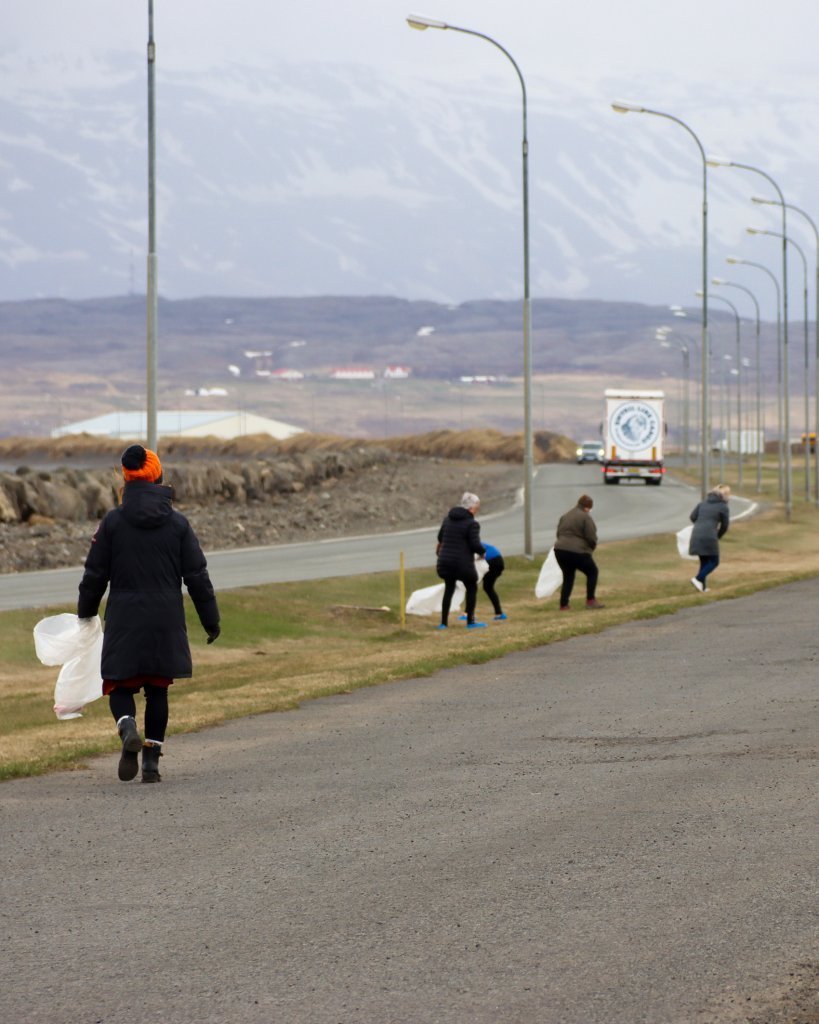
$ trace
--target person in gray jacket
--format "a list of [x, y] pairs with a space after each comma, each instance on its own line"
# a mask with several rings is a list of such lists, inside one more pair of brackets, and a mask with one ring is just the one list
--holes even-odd
[[563, 574], [563, 582], [560, 597], [560, 610], [567, 610], [577, 571], [581, 571], [586, 577], [586, 608], [597, 609], [606, 607], [595, 599], [599, 570], [591, 554], [597, 546], [597, 530], [590, 513], [594, 501], [590, 496], [583, 494], [578, 500], [576, 506], [560, 517], [557, 528], [557, 534], [554, 546], [555, 557]]
[[727, 484], [719, 484], [691, 511], [690, 518], [694, 525], [689, 544], [689, 555], [700, 557], [700, 568], [696, 576], [691, 578], [690, 583], [702, 594], [707, 590], [706, 579], [717, 567], [720, 561], [719, 541], [729, 529], [729, 515], [728, 500], [732, 491]]

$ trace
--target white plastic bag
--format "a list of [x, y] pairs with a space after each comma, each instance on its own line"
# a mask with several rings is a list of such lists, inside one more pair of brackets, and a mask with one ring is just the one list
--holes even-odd
[[683, 528], [676, 533], [677, 549], [681, 558], [697, 561], [697, 556], [689, 554], [689, 548], [690, 540], [693, 529], [693, 524], [690, 524]]
[[[406, 614], [425, 616], [441, 613], [444, 588], [444, 583], [422, 588], [412, 592], [406, 603], [405, 610]], [[465, 590], [462, 583], [457, 581], [451, 605], [451, 610], [459, 610], [461, 604], [465, 597]]]
[[551, 596], [563, 583], [563, 575], [552, 547], [543, 563], [535, 588], [535, 598], [543, 598]]
[[101, 658], [103, 634], [99, 616], [81, 622], [76, 615], [64, 613], [40, 620], [34, 627], [34, 643], [38, 658], [45, 665], [62, 666], [56, 682], [54, 700], [54, 710], [58, 719], [65, 720], [80, 717], [84, 706], [102, 696]]

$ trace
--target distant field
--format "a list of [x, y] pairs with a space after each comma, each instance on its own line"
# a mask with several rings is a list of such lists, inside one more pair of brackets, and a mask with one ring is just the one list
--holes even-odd
[[[515, 434], [523, 429], [523, 389], [520, 377], [489, 384], [463, 384], [453, 381], [413, 378], [407, 380], [343, 382], [317, 377], [294, 382], [247, 379], [238, 384], [228, 383], [228, 396], [199, 398], [183, 395], [181, 387], [160, 381], [159, 405], [164, 409], [243, 409], [300, 426], [312, 432], [371, 438], [395, 437], [441, 429], [467, 430], [489, 428]], [[83, 375], [71, 376], [61, 372], [42, 371], [0, 381], [0, 435], [46, 435], [55, 427], [106, 412], [142, 408], [142, 383], [112, 380], [105, 382]], [[681, 381], [671, 378], [647, 381], [621, 375], [585, 374], [536, 375], [532, 385], [532, 428], [566, 435], [577, 441], [597, 438], [603, 414], [603, 391], [608, 387], [658, 387], [666, 390], [669, 431], [673, 443], [681, 428]], [[775, 408], [767, 409], [768, 425], [774, 424]], [[696, 415], [692, 412], [692, 431], [696, 432]]]

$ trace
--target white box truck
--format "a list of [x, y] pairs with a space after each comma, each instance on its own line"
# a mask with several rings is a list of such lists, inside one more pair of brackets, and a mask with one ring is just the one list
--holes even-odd
[[606, 406], [606, 416], [603, 426], [603, 442], [604, 452], [602, 470], [605, 484], [619, 484], [621, 479], [643, 479], [647, 485], [661, 485], [665, 471], [664, 460], [664, 440], [666, 429], [664, 418], [664, 391], [608, 389], [604, 391]]

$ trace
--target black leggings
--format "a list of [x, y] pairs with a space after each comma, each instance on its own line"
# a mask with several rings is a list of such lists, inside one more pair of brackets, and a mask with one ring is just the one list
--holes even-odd
[[442, 602], [441, 623], [447, 626], [450, 608], [456, 585], [458, 581], [462, 582], [465, 588], [465, 608], [467, 619], [467, 624], [474, 622], [474, 618], [477, 595], [477, 572], [472, 568], [472, 579], [464, 578], [469, 573], [461, 572], [456, 575], [446, 574], [442, 571], [438, 570], [439, 577], [444, 580], [444, 592]]
[[[143, 687], [146, 701], [144, 725], [145, 738], [163, 743], [169, 715], [167, 687], [154, 686], [146, 683]], [[115, 689], [109, 695], [109, 706], [115, 721], [119, 721], [124, 715], [136, 718], [135, 689], [124, 687]]]
[[482, 588], [492, 604], [495, 615], [502, 615], [502, 609], [501, 604], [494, 587], [495, 582], [504, 571], [505, 566], [502, 555], [487, 561], [489, 568], [482, 580]]
[[561, 590], [560, 603], [562, 607], [568, 606], [575, 580], [575, 575], [578, 570], [586, 575], [586, 595], [587, 601], [594, 600], [598, 575], [598, 568], [590, 554], [583, 554], [555, 548], [554, 551], [556, 559], [563, 573], [563, 582]]

